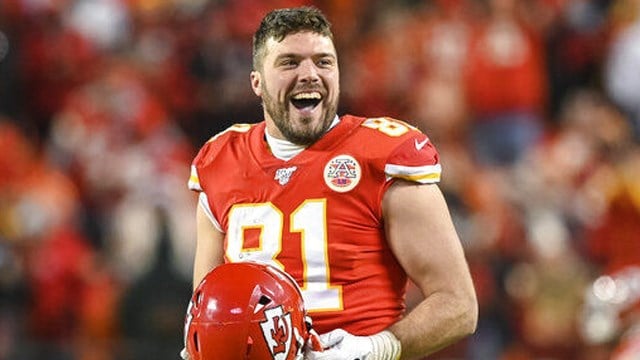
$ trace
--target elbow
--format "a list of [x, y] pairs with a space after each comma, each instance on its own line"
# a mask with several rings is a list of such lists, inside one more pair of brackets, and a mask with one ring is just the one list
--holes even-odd
[[478, 310], [477, 306], [474, 306], [469, 312], [468, 318], [467, 320], [467, 324], [465, 336], [469, 336], [473, 334], [474, 334], [477, 329], [478, 319]]
[[472, 286], [469, 290], [459, 291], [455, 297], [455, 323], [457, 324], [455, 338], [458, 340], [473, 335], [477, 329], [479, 313], [479, 308], [477, 298]]
[[477, 329], [478, 320], [479, 312], [478, 301], [473, 290], [469, 295], [465, 297], [463, 309], [463, 317], [462, 336], [465, 337], [474, 334]]

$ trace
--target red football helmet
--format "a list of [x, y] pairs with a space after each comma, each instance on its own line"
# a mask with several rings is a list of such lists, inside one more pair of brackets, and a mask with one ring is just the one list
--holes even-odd
[[299, 287], [289, 275], [273, 266], [251, 262], [221, 264], [208, 273], [193, 293], [187, 312], [185, 322], [185, 346], [191, 360], [293, 360], [302, 358], [302, 348], [309, 336], [303, 300]]

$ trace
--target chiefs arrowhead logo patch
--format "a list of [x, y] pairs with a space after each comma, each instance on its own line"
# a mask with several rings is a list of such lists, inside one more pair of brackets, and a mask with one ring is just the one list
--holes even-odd
[[284, 313], [282, 305], [277, 307], [264, 310], [265, 318], [260, 324], [264, 338], [274, 360], [282, 360], [286, 359], [292, 345], [293, 331], [291, 317], [291, 313]]

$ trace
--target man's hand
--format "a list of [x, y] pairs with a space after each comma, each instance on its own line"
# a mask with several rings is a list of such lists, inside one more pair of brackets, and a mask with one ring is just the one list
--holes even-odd
[[319, 335], [324, 349], [323, 351], [315, 351], [308, 349], [305, 353], [304, 360], [395, 360], [399, 359], [401, 351], [401, 345], [398, 339], [389, 331], [385, 331], [369, 336], [355, 336], [342, 329], [337, 329], [325, 334]]
[[180, 353], [180, 356], [182, 360], [190, 360], [190, 358], [187, 352], [186, 347], [182, 349]]

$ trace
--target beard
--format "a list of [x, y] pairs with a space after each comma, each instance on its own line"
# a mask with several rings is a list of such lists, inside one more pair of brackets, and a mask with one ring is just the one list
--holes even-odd
[[290, 115], [288, 102], [279, 102], [270, 95], [266, 88], [263, 87], [263, 105], [267, 113], [271, 118], [278, 129], [287, 140], [297, 145], [308, 146], [314, 143], [322, 137], [330, 126], [336, 115], [337, 107], [337, 103], [330, 104], [326, 107], [321, 116], [321, 121], [314, 125], [313, 117], [303, 117], [294, 122]]

